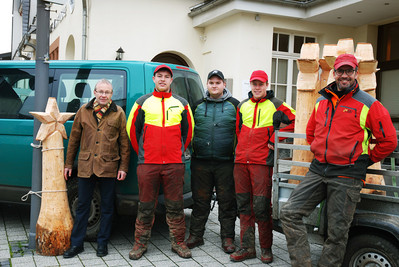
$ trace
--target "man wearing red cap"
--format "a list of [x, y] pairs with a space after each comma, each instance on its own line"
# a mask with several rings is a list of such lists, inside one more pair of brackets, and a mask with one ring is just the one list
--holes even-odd
[[166, 65], [159, 65], [154, 72], [153, 80], [155, 84], [154, 91], [137, 99], [129, 115], [127, 123], [127, 131], [133, 148], [138, 155], [137, 173], [139, 190], [139, 205], [135, 228], [135, 244], [129, 254], [129, 259], [138, 260], [147, 250], [147, 244], [150, 238], [152, 228], [154, 221], [154, 214], [157, 203], [159, 188], [162, 183], [165, 198], [166, 218], [170, 231], [170, 238], [172, 245], [172, 251], [184, 258], [191, 258], [191, 252], [184, 242], [185, 234], [185, 224], [183, 200], [183, 188], [185, 167], [184, 163], [185, 159], [184, 152], [192, 140], [194, 122], [190, 107], [187, 101], [171, 92], [171, 86], [173, 73], [170, 67]]
[[272, 244], [272, 228], [271, 205], [272, 173], [274, 141], [274, 126], [279, 127], [281, 122], [286, 125], [281, 131], [293, 131], [295, 119], [295, 111], [285, 103], [275, 97], [273, 91], [267, 90], [268, 86], [268, 76], [263, 70], [257, 70], [252, 73], [250, 80], [251, 91], [249, 93], [249, 98], [241, 102], [238, 106], [236, 124], [236, 130], [238, 141], [235, 153], [235, 160], [234, 175], [237, 204], [240, 217], [240, 244], [241, 248], [229, 256], [231, 261], [241, 261], [256, 257], [255, 244], [255, 221], [258, 225], [259, 239], [261, 250], [261, 261], [265, 263], [270, 263], [273, 259], [271, 248]]
[[[311, 267], [311, 257], [306, 228], [302, 220], [303, 216], [309, 216], [316, 206], [326, 199], [328, 225], [327, 234], [318, 266], [341, 266], [344, 259], [349, 228], [353, 219], [356, 205], [360, 200], [360, 191], [365, 180], [367, 167], [380, 161], [393, 152], [397, 145], [396, 132], [388, 112], [381, 103], [360, 89], [356, 79], [358, 75], [358, 64], [356, 58], [350, 54], [343, 54], [337, 57], [334, 66], [334, 77], [335, 81], [320, 91], [321, 96], [317, 101], [308, 123], [306, 131], [307, 140], [315, 157], [305, 178], [294, 190], [286, 204], [282, 207], [281, 214], [282, 225], [286, 238], [292, 266]], [[375, 147], [371, 150], [369, 144], [372, 135], [376, 138]]]

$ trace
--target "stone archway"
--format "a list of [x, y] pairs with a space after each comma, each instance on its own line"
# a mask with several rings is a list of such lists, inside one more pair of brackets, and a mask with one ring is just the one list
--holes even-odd
[[190, 66], [186, 60], [182, 57], [176, 54], [174, 54], [169, 52], [165, 52], [157, 55], [150, 61], [154, 62], [158, 62], [174, 64], [181, 65], [185, 66], [190, 67]]

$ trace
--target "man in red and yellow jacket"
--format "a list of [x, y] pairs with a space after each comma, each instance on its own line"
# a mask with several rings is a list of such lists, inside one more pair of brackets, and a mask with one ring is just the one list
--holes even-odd
[[[358, 61], [352, 54], [343, 54], [337, 57], [334, 66], [334, 77], [335, 81], [320, 91], [321, 96], [317, 101], [308, 123], [306, 132], [307, 140], [315, 157], [305, 178], [294, 190], [286, 204], [281, 209], [281, 221], [286, 238], [292, 266], [311, 267], [311, 260], [306, 228], [303, 222], [302, 218], [309, 215], [320, 202], [326, 199], [328, 224], [327, 235], [318, 266], [341, 266], [344, 259], [349, 230], [357, 204], [360, 200], [360, 191], [365, 180], [367, 167], [372, 164], [380, 161], [393, 152], [397, 145], [396, 132], [388, 112], [381, 103], [359, 88], [357, 80]], [[369, 145], [372, 135], [376, 138], [376, 144], [372, 150]]]
[[186, 100], [172, 93], [170, 88], [173, 78], [173, 73], [170, 67], [166, 65], [160, 65], [155, 69], [153, 80], [155, 84], [154, 92], [144, 95], [136, 101], [129, 115], [127, 123], [127, 131], [132, 145], [138, 156], [138, 163], [137, 172], [139, 191], [139, 202], [138, 213], [135, 226], [135, 244], [129, 254], [129, 259], [138, 260], [147, 250], [147, 244], [150, 238], [151, 230], [154, 220], [154, 214], [157, 203], [159, 188], [162, 183], [165, 199], [166, 219], [169, 226], [172, 245], [172, 251], [176, 252], [180, 257], [187, 258], [191, 257], [191, 252], [184, 242], [185, 234], [185, 225], [183, 199], [183, 189], [185, 165], [184, 152], [192, 140], [194, 122], [190, 106]]
[[280, 125], [281, 122], [288, 125], [280, 130], [293, 132], [295, 119], [295, 111], [283, 101], [274, 97], [273, 91], [267, 90], [268, 84], [268, 76], [263, 70], [257, 70], [252, 73], [250, 80], [251, 92], [249, 92], [249, 98], [243, 101], [239, 104], [237, 112], [236, 129], [238, 141], [235, 153], [235, 160], [234, 175], [237, 204], [240, 215], [240, 241], [241, 249], [231, 254], [230, 259], [233, 261], [241, 261], [256, 257], [255, 244], [255, 221], [258, 225], [259, 235], [259, 241], [261, 249], [261, 260], [265, 263], [270, 263], [273, 259], [271, 248], [272, 244], [272, 228], [271, 205], [272, 174], [274, 141], [274, 129], [273, 125]]

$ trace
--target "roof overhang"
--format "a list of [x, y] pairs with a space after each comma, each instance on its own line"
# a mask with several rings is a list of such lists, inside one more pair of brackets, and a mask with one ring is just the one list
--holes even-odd
[[238, 13], [245, 12], [263, 15], [269, 15], [287, 17], [311, 22], [333, 24], [354, 27], [371, 24], [377, 25], [399, 20], [399, 1], [395, 0], [346, 0], [344, 1], [338, 0], [239, 0], [210, 0], [197, 5], [191, 8], [189, 15], [193, 20], [193, 27], [204, 27], [222, 19]]

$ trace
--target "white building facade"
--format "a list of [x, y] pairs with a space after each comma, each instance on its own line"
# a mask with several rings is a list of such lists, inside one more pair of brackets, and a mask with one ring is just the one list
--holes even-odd
[[[399, 120], [399, 100], [399, 94], [392, 85], [398, 83], [399, 69], [399, 1], [395, 0], [329, 0], [193, 0], [116, 0], [112, 1], [96, 0], [66, 0], [65, 5], [52, 5], [51, 10], [58, 10], [51, 13], [50, 58], [64, 60], [88, 59], [115, 60], [119, 47], [123, 50], [123, 60], [158, 61], [185, 65], [196, 69], [200, 74], [205, 84], [207, 72], [219, 68], [225, 75], [229, 89], [237, 99], [244, 99], [249, 88], [249, 77], [252, 71], [258, 69], [264, 70], [269, 74], [271, 85], [277, 96], [295, 107], [297, 66], [296, 62], [303, 42], [319, 42], [321, 57], [324, 44], [336, 44], [339, 39], [352, 38], [355, 44], [362, 42], [371, 43], [381, 71], [377, 81], [382, 85], [377, 90], [377, 96], [389, 110], [394, 120]], [[387, 69], [381, 67], [382, 62], [378, 56], [383, 56], [384, 61], [390, 62]], [[384, 26], [386, 34], [391, 41], [384, 40]], [[387, 55], [387, 45], [392, 47]]]

